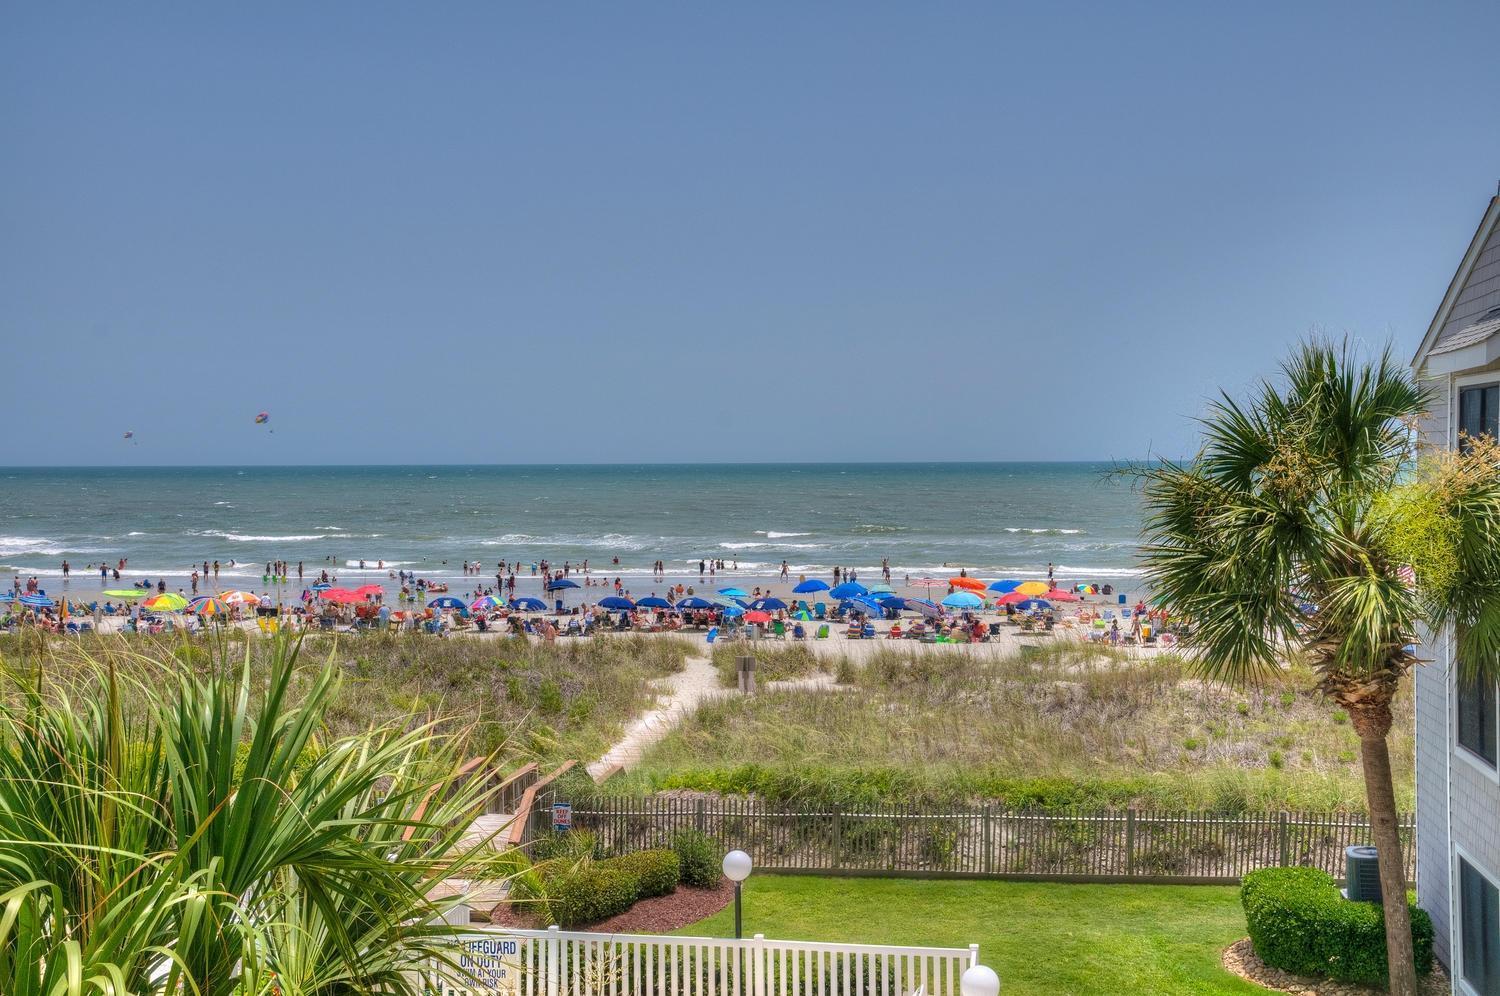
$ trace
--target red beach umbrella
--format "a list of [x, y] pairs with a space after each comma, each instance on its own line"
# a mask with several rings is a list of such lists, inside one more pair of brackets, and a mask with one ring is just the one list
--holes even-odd
[[320, 593], [319, 597], [325, 601], [346, 604], [364, 602], [364, 597], [351, 590], [339, 588], [330, 588]]
[[770, 613], [763, 611], [751, 611], [746, 614], [745, 618], [749, 623], [758, 624], [763, 624], [768, 622], [772, 619]]
[[1018, 604], [1029, 599], [1031, 596], [1016, 591], [1004, 595], [995, 600], [997, 605], [1005, 605]]
[[374, 596], [383, 596], [384, 592], [382, 586], [374, 583], [364, 585], [354, 590], [355, 594], [365, 597]]
[[1055, 588], [1048, 591], [1039, 597], [1051, 601], [1075, 602], [1079, 600], [1078, 596], [1070, 592]]
[[977, 592], [981, 592], [985, 591], [987, 587], [985, 582], [975, 578], [964, 576], [949, 578], [949, 584], [955, 588], [964, 589]]

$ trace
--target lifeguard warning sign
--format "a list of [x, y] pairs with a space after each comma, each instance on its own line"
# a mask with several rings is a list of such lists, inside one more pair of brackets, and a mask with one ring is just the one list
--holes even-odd
[[461, 972], [457, 978], [444, 981], [440, 996], [518, 996], [520, 989], [520, 940], [512, 937], [494, 936], [464, 937], [460, 942], [458, 961]]

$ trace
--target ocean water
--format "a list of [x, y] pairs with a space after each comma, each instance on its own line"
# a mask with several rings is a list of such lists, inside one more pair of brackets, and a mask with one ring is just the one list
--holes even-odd
[[341, 577], [376, 576], [401, 567], [430, 578], [462, 577], [461, 563], [479, 560], [491, 576], [498, 561], [588, 562], [595, 574], [649, 576], [653, 560], [664, 560], [671, 575], [696, 575], [699, 558], [723, 558], [747, 577], [772, 575], [785, 559], [793, 574], [826, 574], [836, 565], [873, 575], [885, 558], [895, 574], [917, 575], [965, 568], [977, 576], [1036, 576], [1055, 563], [1059, 578], [1121, 583], [1136, 574], [1140, 503], [1127, 482], [1107, 477], [1111, 465], [1083, 463], [887, 464], [154, 468], [0, 469], [0, 573], [56, 577], [66, 557], [77, 580], [88, 580], [87, 565], [129, 558], [126, 576], [177, 579], [205, 560], [219, 560], [227, 577], [260, 577], [268, 560], [303, 561], [311, 574], [331, 566]]

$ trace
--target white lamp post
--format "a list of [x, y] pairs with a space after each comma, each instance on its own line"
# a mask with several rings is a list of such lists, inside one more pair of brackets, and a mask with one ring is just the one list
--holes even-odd
[[976, 964], [965, 971], [960, 978], [960, 991], [963, 996], [998, 996], [1001, 986], [997, 973], [987, 966]]
[[753, 865], [750, 856], [742, 850], [736, 849], [726, 854], [722, 863], [723, 874], [734, 883], [735, 923], [735, 938], [739, 939], [742, 935], [741, 884], [751, 873]]

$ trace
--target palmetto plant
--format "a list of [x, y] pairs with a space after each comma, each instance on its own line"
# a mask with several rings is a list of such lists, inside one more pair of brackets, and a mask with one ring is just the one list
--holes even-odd
[[130, 687], [102, 660], [81, 696], [46, 686], [45, 675], [23, 676], [14, 704], [0, 712], [0, 991], [12, 996], [81, 996], [86, 993], [333, 994], [418, 992], [418, 973], [454, 930], [436, 921], [457, 898], [434, 903], [428, 893], [443, 878], [483, 878], [495, 852], [484, 843], [461, 843], [463, 830], [484, 801], [482, 782], [458, 778], [462, 738], [436, 735], [430, 727], [375, 731], [319, 745], [321, 718], [337, 682], [334, 668], [322, 666], [292, 702], [299, 645], [283, 640], [261, 674], [223, 658], [202, 677], [185, 668]]
[[1155, 595], [1192, 620], [1191, 660], [1208, 677], [1239, 683], [1281, 666], [1289, 650], [1307, 653], [1323, 693], [1347, 712], [1360, 741], [1372, 836], [1379, 855], [1392, 993], [1414, 994], [1416, 985], [1403, 865], [1387, 740], [1393, 695], [1413, 665], [1420, 627], [1456, 626], [1464, 678], [1494, 677], [1500, 642], [1500, 478], [1494, 448], [1481, 444], [1463, 453], [1419, 455], [1416, 427], [1429, 402], [1409, 372], [1386, 353], [1366, 362], [1349, 344], [1304, 344], [1283, 367], [1282, 384], [1263, 383], [1245, 403], [1222, 397], [1203, 419], [1204, 444], [1193, 460], [1145, 467], [1146, 569]]

